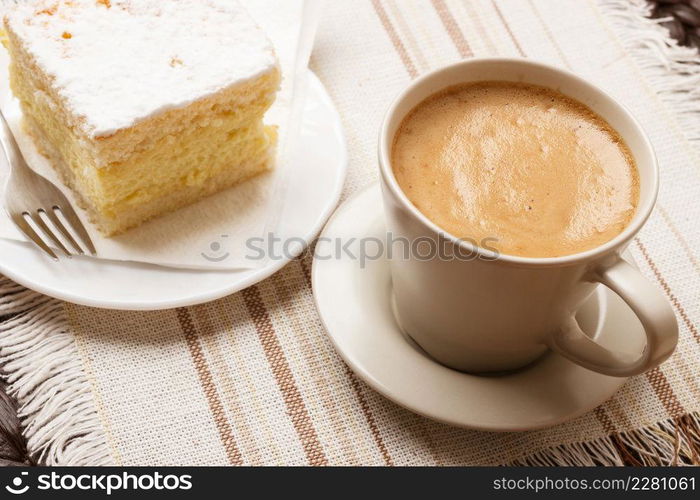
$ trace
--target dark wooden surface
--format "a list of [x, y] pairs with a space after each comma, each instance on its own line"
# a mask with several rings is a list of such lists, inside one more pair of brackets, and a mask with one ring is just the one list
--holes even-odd
[[656, 18], [669, 18], [662, 23], [669, 29], [671, 35], [678, 40], [681, 44], [694, 47], [700, 50], [700, 0], [657, 0], [650, 3], [655, 4], [652, 16]]
[[[658, 18], [670, 18], [663, 23], [669, 30], [672, 36], [682, 44], [700, 49], [700, 0], [656, 0], [650, 2], [655, 5], [652, 16]], [[34, 461], [27, 455], [26, 440], [21, 436], [16, 402], [6, 394], [4, 384], [0, 381], [0, 466], [27, 465], [35, 465]]]
[[21, 434], [19, 420], [17, 414], [17, 409], [15, 401], [6, 394], [4, 384], [0, 382], [0, 466], [14, 466], [33, 465], [34, 463], [27, 454], [26, 441]]

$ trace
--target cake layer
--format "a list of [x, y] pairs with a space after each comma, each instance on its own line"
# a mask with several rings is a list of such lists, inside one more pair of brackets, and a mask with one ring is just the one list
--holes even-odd
[[108, 216], [101, 214], [92, 214], [93, 220], [103, 234], [110, 236], [114, 236], [163, 214], [172, 212], [183, 207], [190, 205], [216, 193], [230, 188], [240, 183], [271, 169], [274, 162], [274, 151], [268, 151], [258, 161], [239, 165], [234, 168], [221, 170], [217, 174], [207, 177], [200, 182], [182, 186], [164, 196], [153, 198], [148, 202], [137, 205], [131, 205], [119, 210]]
[[[41, 128], [31, 118], [25, 117], [25, 127], [34, 139], [40, 151], [50, 159], [67, 185], [74, 191], [82, 208], [88, 212], [91, 221], [107, 236], [114, 236], [157, 216], [193, 203], [207, 196], [231, 187], [271, 168], [275, 157], [276, 129], [264, 126], [260, 134], [255, 130], [240, 130], [240, 137], [234, 137], [205, 158], [198, 158], [199, 151], [191, 151], [182, 157], [182, 165], [197, 165], [196, 161], [202, 159], [201, 164], [207, 168], [184, 168], [188, 172], [178, 179], [167, 183], [156, 183], [147, 188], [132, 193], [132, 195], [113, 204], [105, 205], [99, 197], [95, 198], [83, 182], [83, 178], [75, 175], [74, 170], [67, 167], [60, 154]], [[160, 165], [154, 164], [149, 167], [157, 170]]]

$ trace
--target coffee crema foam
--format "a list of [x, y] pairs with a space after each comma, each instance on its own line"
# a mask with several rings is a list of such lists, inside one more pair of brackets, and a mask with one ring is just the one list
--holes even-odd
[[505, 82], [482, 82], [452, 87], [432, 96], [415, 107], [404, 120], [395, 136], [392, 154], [393, 170], [399, 185], [411, 202], [434, 223], [452, 235], [474, 241], [496, 238], [497, 242], [488, 244], [505, 254], [539, 258], [570, 255], [597, 247], [616, 237], [632, 220], [639, 198], [639, 176], [632, 154], [620, 136], [606, 121], [584, 105], [554, 90], [533, 85]]

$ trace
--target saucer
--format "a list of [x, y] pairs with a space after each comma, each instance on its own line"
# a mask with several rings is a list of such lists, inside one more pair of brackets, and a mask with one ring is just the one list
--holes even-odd
[[[531, 365], [516, 372], [502, 375], [472, 375], [447, 368], [432, 359], [400, 330], [392, 312], [391, 280], [388, 262], [384, 257], [362, 261], [358, 255], [361, 238], [375, 243], [386, 238], [380, 187], [374, 185], [351, 198], [336, 211], [326, 226], [316, 248], [312, 274], [314, 296], [321, 319], [338, 353], [357, 375], [375, 390], [394, 402], [418, 414], [450, 425], [486, 431], [524, 431], [552, 426], [584, 414], [610, 398], [624, 384], [626, 379], [601, 375], [581, 367], [552, 352]], [[578, 313], [577, 318], [581, 327], [605, 347], [641, 354], [645, 344], [645, 336], [639, 320], [621, 299], [604, 287], [599, 287]], [[346, 242], [349, 252], [338, 251]], [[366, 255], [378, 255], [375, 248]]]

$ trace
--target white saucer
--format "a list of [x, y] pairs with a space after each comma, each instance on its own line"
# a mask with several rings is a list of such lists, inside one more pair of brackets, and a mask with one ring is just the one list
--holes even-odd
[[[373, 237], [382, 240], [386, 238], [379, 185], [375, 185], [356, 195], [339, 208], [328, 223], [316, 248], [312, 275], [315, 299], [322, 320], [338, 352], [356, 374], [374, 389], [396, 403], [424, 416], [452, 425], [487, 431], [523, 431], [551, 426], [576, 417], [596, 407], [611, 397], [624, 384], [625, 379], [601, 375], [580, 367], [552, 352], [531, 366], [509, 375], [479, 376], [466, 374], [444, 367], [431, 359], [399, 329], [392, 314], [390, 273], [386, 259], [368, 260], [363, 269], [359, 260], [343, 255], [334, 255], [338, 240], [344, 243], [356, 238], [350, 249], [356, 254], [359, 249], [359, 239]], [[583, 328], [605, 346], [641, 353], [645, 342], [641, 325], [632, 311], [612, 292], [601, 286], [579, 313], [578, 318]]]
[[[0, 239], [0, 273], [25, 286], [44, 294], [74, 303], [97, 307], [130, 310], [154, 310], [192, 305], [217, 299], [241, 290], [266, 278], [278, 271], [290, 260], [291, 251], [282, 259], [269, 261], [262, 267], [250, 270], [234, 271], [214, 271], [184, 270], [145, 264], [99, 260], [83, 257], [64, 259], [57, 263], [46, 258], [29, 244]], [[305, 160], [298, 162], [298, 171], [290, 177], [289, 192], [294, 200], [304, 200], [285, 207], [279, 226], [284, 234], [275, 235], [283, 239], [300, 238], [307, 244], [317, 235], [339, 200], [347, 168], [347, 152], [340, 118], [330, 98], [318, 78], [310, 74], [300, 137]], [[303, 250], [299, 245], [297, 254]]]

